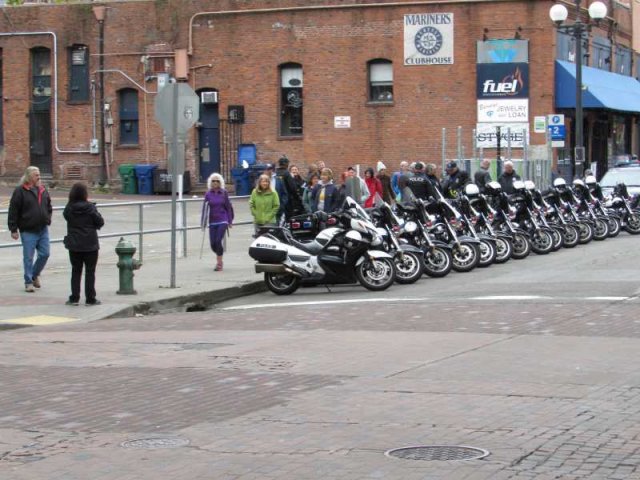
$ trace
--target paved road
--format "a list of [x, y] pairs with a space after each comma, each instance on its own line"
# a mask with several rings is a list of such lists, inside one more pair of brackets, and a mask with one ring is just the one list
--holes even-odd
[[[304, 289], [284, 299], [265, 293], [218, 304], [214, 310], [188, 314], [172, 314], [0, 332], [0, 478], [17, 479], [292, 479], [640, 479], [640, 300], [637, 238], [624, 236], [553, 254], [439, 279], [424, 279], [412, 286], [395, 286], [381, 294], [350, 287]], [[491, 452], [485, 459], [465, 461], [429, 461], [390, 459], [384, 452], [404, 445], [471, 445]]]

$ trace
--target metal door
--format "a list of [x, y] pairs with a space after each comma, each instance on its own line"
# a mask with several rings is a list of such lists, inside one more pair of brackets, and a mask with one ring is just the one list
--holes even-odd
[[199, 180], [204, 183], [212, 173], [221, 172], [220, 157], [220, 125], [218, 105], [217, 103], [204, 104], [200, 103], [200, 122], [198, 128], [199, 175]]
[[52, 153], [51, 130], [51, 116], [49, 110], [41, 111], [34, 111], [32, 110], [29, 115], [30, 131], [29, 143], [30, 145], [30, 165], [38, 167], [43, 175], [52, 175]]

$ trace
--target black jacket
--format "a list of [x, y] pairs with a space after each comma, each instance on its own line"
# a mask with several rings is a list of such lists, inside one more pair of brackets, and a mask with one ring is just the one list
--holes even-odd
[[15, 188], [10, 201], [8, 216], [8, 228], [13, 233], [18, 231], [39, 232], [45, 227], [51, 224], [52, 207], [51, 200], [48, 193], [44, 187], [30, 189], [22, 185]]
[[466, 185], [471, 182], [469, 175], [466, 171], [458, 169], [453, 175], [450, 175], [444, 179], [441, 185], [441, 189], [446, 198], [456, 198]]
[[[302, 199], [295, 181], [293, 177], [286, 167], [280, 167], [275, 170], [276, 177], [280, 178], [286, 190], [287, 195], [287, 199], [284, 203], [284, 210], [288, 217], [289, 216], [304, 212], [304, 209], [302, 203]], [[281, 208], [283, 202], [281, 198]]]
[[498, 181], [500, 184], [503, 191], [508, 194], [514, 194], [513, 182], [517, 180], [521, 180], [520, 176], [515, 173], [515, 170], [512, 174], [508, 174], [504, 172], [498, 177]]
[[69, 251], [76, 252], [91, 252], [99, 250], [99, 244], [97, 230], [101, 228], [104, 224], [104, 220], [93, 203], [82, 201], [79, 202], [68, 203], [64, 210], [63, 215], [67, 222], [67, 235], [64, 239], [64, 245]]
[[485, 188], [486, 184], [492, 181], [490, 172], [487, 169], [479, 168], [474, 175], [474, 182], [478, 187], [481, 193], [484, 193]]
[[429, 200], [430, 197], [437, 198], [437, 194], [434, 187], [432, 183], [427, 176], [423, 173], [417, 173], [412, 176], [407, 178], [407, 184], [410, 189], [416, 198], [424, 200]]

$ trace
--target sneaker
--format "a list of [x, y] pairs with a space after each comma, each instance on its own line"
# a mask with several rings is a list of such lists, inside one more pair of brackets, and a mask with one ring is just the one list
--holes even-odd
[[25, 292], [27, 292], [32, 293], [36, 291], [33, 284], [26, 284], [25, 287]]
[[100, 300], [96, 299], [92, 301], [89, 301], [85, 302], [86, 307], [87, 306], [91, 306], [100, 305], [102, 302]]
[[73, 306], [77, 306], [79, 305], [79, 301], [69, 300], [68, 299], [65, 303], [65, 305]]
[[38, 288], [38, 289], [42, 287], [41, 286], [39, 275], [38, 277], [34, 277], [32, 280], [33, 287]]

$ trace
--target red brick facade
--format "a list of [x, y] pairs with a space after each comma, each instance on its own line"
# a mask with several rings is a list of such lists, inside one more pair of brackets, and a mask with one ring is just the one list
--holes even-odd
[[[244, 105], [246, 122], [241, 129], [243, 142], [257, 144], [259, 162], [272, 162], [285, 153], [293, 162], [305, 165], [322, 160], [339, 170], [350, 164], [373, 166], [380, 160], [393, 170], [401, 160], [441, 162], [443, 128], [448, 129], [447, 157], [456, 157], [455, 130], [462, 126], [464, 151], [471, 155], [471, 132], [476, 124], [476, 42], [484, 38], [513, 38], [519, 26], [521, 38], [529, 40], [530, 95], [529, 118], [554, 112], [554, 30], [547, 13], [553, 1], [501, 1], [401, 2], [363, 1], [356, 5], [335, 0], [295, 1], [156, 1], [106, 2], [104, 69], [117, 69], [123, 73], [105, 73], [105, 101], [110, 105], [114, 123], [112, 143], [106, 144], [110, 176], [116, 178], [119, 163], [155, 163], [166, 167], [166, 151], [161, 129], [154, 117], [154, 93], [145, 93], [139, 87], [156, 92], [156, 81], [147, 81], [143, 56], [167, 57], [167, 64], [173, 69], [173, 51], [180, 48], [189, 49], [190, 83], [194, 89], [209, 88], [219, 90], [219, 117], [226, 117], [228, 105]], [[84, 178], [90, 181], [99, 177], [102, 156], [88, 153], [67, 153], [74, 150], [88, 151], [93, 134], [93, 101], [71, 105], [68, 101], [69, 47], [75, 43], [89, 46], [92, 73], [98, 69], [98, 26], [91, 4], [6, 7], [0, 21], [0, 32], [56, 32], [58, 77], [57, 134], [54, 130], [56, 109], [52, 107], [52, 177], [64, 179], [71, 167], [80, 166]], [[54, 49], [52, 34], [22, 35], [0, 36], [2, 55], [4, 149], [0, 161], [0, 176], [16, 178], [29, 163], [30, 49], [39, 46]], [[403, 14], [453, 12], [455, 20], [455, 61], [454, 65], [403, 66]], [[304, 134], [299, 138], [279, 137], [279, 65], [290, 62], [302, 65], [304, 74]], [[121, 147], [118, 137], [118, 89], [138, 89], [139, 145]], [[393, 61], [393, 104], [379, 104], [367, 102], [367, 61], [380, 58]], [[199, 155], [196, 130], [192, 131], [187, 149], [187, 168], [197, 177]], [[630, 15], [617, 13], [622, 30], [616, 41], [630, 45]], [[334, 116], [351, 116], [351, 129], [334, 129]], [[544, 135], [531, 133], [531, 144], [544, 144]], [[237, 12], [248, 8], [281, 11]], [[202, 12], [237, 11], [225, 14]]]

